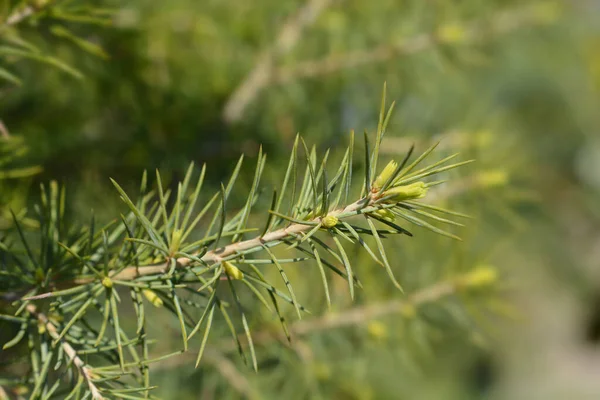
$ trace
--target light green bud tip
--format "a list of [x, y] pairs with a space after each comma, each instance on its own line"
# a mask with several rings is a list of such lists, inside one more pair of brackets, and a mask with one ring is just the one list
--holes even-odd
[[463, 41], [467, 36], [467, 32], [465, 28], [461, 25], [457, 23], [450, 23], [440, 27], [438, 30], [438, 36], [442, 41], [450, 43], [457, 43]]
[[104, 277], [102, 280], [102, 285], [107, 288], [109, 289], [113, 287], [113, 283], [111, 279], [108, 277]]
[[416, 307], [412, 304], [408, 303], [401, 305], [400, 311], [401, 315], [406, 318], [409, 319], [416, 317], [417, 311]]
[[149, 289], [145, 289], [142, 291], [147, 300], [156, 307], [160, 307], [163, 305], [163, 301], [153, 290]]
[[507, 184], [509, 179], [508, 173], [503, 170], [498, 169], [494, 170], [491, 170], [480, 172], [476, 177], [477, 182], [484, 187], [496, 187], [503, 186]]
[[397, 167], [397, 163], [392, 159], [386, 166], [373, 183], [372, 188], [375, 191], [377, 191], [383, 187], [383, 186], [393, 174]]
[[182, 237], [184, 232], [180, 229], [176, 229], [172, 232], [171, 243], [170, 248], [171, 252], [175, 252], [179, 249], [181, 242]]
[[235, 265], [227, 261], [224, 261], [222, 265], [224, 269], [228, 276], [232, 279], [239, 280], [243, 279], [244, 275], [242, 271], [238, 269]]
[[387, 328], [382, 322], [378, 321], [372, 321], [367, 325], [367, 329], [369, 336], [370, 336], [374, 339], [383, 339], [387, 338], [388, 334], [388, 330]]
[[498, 271], [494, 267], [487, 265], [483, 265], [477, 267], [467, 274], [461, 279], [461, 283], [466, 286], [471, 287], [481, 287], [490, 285], [494, 283], [498, 280]]
[[386, 191], [383, 196], [393, 196], [387, 201], [392, 202], [397, 202], [407, 200], [424, 198], [428, 190], [424, 182], [416, 182], [409, 185], [395, 187]]
[[387, 221], [392, 222], [395, 220], [395, 216], [390, 210], [386, 209], [380, 209], [370, 214], [373, 214]]
[[328, 229], [332, 228], [338, 224], [339, 220], [338, 218], [334, 216], [329, 215], [323, 218], [322, 219], [322, 226]]

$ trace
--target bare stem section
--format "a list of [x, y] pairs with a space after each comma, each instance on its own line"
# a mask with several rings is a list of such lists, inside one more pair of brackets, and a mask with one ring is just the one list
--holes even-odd
[[321, 13], [329, 4], [332, 0], [311, 0], [286, 22], [283, 26], [271, 48], [264, 51], [259, 57], [257, 62], [252, 70], [248, 74], [234, 92], [224, 108], [223, 116], [227, 122], [236, 122], [242, 117], [245, 110], [248, 106], [270, 82], [274, 62], [277, 57], [290, 51], [296, 44], [301, 39], [301, 35], [304, 29], [316, 20]]
[[104, 400], [104, 398], [93, 381], [93, 376], [91, 370], [77, 354], [74, 348], [66, 341], [62, 339], [59, 339], [60, 336], [54, 324], [49, 320], [45, 314], [38, 311], [35, 305], [31, 303], [27, 305], [27, 311], [31, 314], [37, 317], [37, 318], [44, 326], [49, 335], [55, 340], [59, 340], [61, 346], [63, 350], [68, 357], [70, 361], [72, 361], [85, 381], [94, 400]]
[[41, 1], [30, 4], [17, 9], [7, 17], [3, 24], [6, 26], [12, 26], [16, 25], [20, 23], [42, 9], [50, 5], [54, 1], [50, 0]]
[[[259, 248], [270, 243], [293, 237], [294, 237], [315, 227], [309, 224], [294, 223], [284, 228], [247, 240], [225, 246], [208, 252], [201, 257], [202, 261], [208, 264], [219, 263], [229, 256], [254, 248]], [[169, 262], [159, 264], [140, 267], [141, 266], [130, 266], [121, 271], [110, 275], [112, 279], [121, 280], [132, 280], [144, 276], [162, 273], [166, 273], [169, 267]], [[373, 198], [368, 198], [359, 200], [351, 204], [340, 210], [330, 212], [329, 215], [342, 218], [347, 215], [373, 204]], [[181, 268], [187, 267], [193, 260], [186, 257], [177, 258], [177, 266]], [[306, 222], [317, 222], [315, 220]], [[82, 280], [76, 283], [83, 283]]]
[[316, 319], [303, 321], [297, 321], [291, 328], [291, 332], [296, 335], [302, 336], [314, 332], [347, 326], [356, 325], [391, 314], [402, 312], [406, 307], [417, 306], [434, 302], [440, 299], [451, 295], [456, 292], [457, 284], [452, 281], [445, 281], [436, 283], [417, 292], [405, 299], [373, 304], [354, 308], [345, 312], [337, 314], [332, 313]]

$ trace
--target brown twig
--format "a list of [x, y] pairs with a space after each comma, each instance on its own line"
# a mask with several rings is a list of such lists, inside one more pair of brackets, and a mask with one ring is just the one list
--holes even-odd
[[19, 23], [23, 20], [34, 14], [36, 10], [33, 6], [29, 5], [14, 12], [7, 17], [4, 24], [10, 26], [15, 25]]
[[8, 130], [2, 120], [0, 120], [0, 136], [4, 139], [9, 139], [10, 137], [9, 131]]
[[[312, 229], [312, 225], [294, 223], [285, 228], [280, 229], [255, 238], [231, 244], [208, 252], [201, 257], [202, 261], [208, 264], [217, 264], [223, 261], [226, 257], [246, 250], [263, 246], [268, 243], [296, 236], [302, 232]], [[109, 272], [110, 279], [121, 280], [133, 280], [140, 277], [149, 275], [167, 273], [170, 266], [169, 261], [164, 263], [142, 266], [129, 266], [118, 272]], [[457, 189], [444, 191], [438, 190], [433, 192], [427, 197], [431, 200], [439, 201], [458, 194], [475, 187], [481, 184], [473, 176], [462, 180], [455, 185]], [[330, 212], [329, 215], [338, 216], [343, 213], [355, 211], [365, 207], [364, 199], [361, 199], [340, 210]], [[83, 278], [60, 284], [59, 288], [64, 289], [74, 285], [90, 283], [94, 278]], [[189, 258], [180, 256], [177, 260], [177, 268], [186, 268], [194, 261]], [[51, 297], [54, 293], [49, 292], [30, 297], [24, 298], [22, 300], [36, 300]], [[2, 295], [8, 299], [16, 297], [13, 292]], [[373, 199], [367, 205], [372, 204]]]
[[0, 400], [9, 400], [9, 398], [7, 393], [1, 385], [0, 386]]
[[[302, 232], [308, 231], [314, 227], [313, 225], [294, 223], [284, 228], [257, 237], [225, 246], [205, 253], [200, 259], [208, 265], [220, 263], [229, 256], [254, 248], [260, 248], [270, 243], [298, 236]], [[111, 279], [118, 280], [132, 280], [144, 276], [167, 273], [170, 267], [169, 261], [156, 264], [140, 266], [133, 265], [127, 267], [120, 271], [110, 271], [108, 275]], [[361, 199], [347, 206], [343, 209], [330, 212], [328, 215], [335, 216], [339, 216], [344, 213], [350, 213], [372, 205], [375, 200], [373, 197]], [[62, 282], [58, 287], [62, 289], [77, 285], [86, 284], [91, 282], [95, 279], [86, 277], [67, 282]], [[187, 268], [194, 260], [187, 257], [181, 257], [176, 260], [176, 268]], [[21, 300], [37, 300], [54, 296], [52, 292], [49, 292], [25, 298]], [[12, 297], [13, 293], [8, 293], [3, 296], [8, 296]]]
[[49, 320], [45, 314], [38, 311], [35, 305], [30, 303], [26, 308], [28, 312], [36, 317], [44, 326], [49, 335], [55, 340], [59, 340], [61, 346], [64, 352], [77, 368], [81, 376], [83, 377], [94, 400], [103, 400], [104, 398], [95, 384], [94, 385], [92, 371], [77, 354], [75, 349], [63, 338], [59, 339], [60, 336], [54, 324]]
[[[18, 24], [24, 20], [31, 16], [37, 12], [49, 6], [53, 2], [52, 0], [48, 0], [43, 2], [37, 2], [34, 4], [29, 4], [21, 8], [16, 10], [8, 16], [4, 22], [3, 26], [13, 26]], [[35, 5], [38, 3], [40, 5]]]
[[[271, 242], [279, 241], [287, 238], [296, 236], [302, 232], [312, 229], [314, 226], [305, 224], [295, 223], [284, 228], [247, 240], [231, 244], [208, 252], [201, 257], [202, 261], [208, 264], [217, 264], [221, 262], [228, 256], [251, 249], [261, 247]], [[155, 265], [141, 267], [137, 266], [130, 266], [117, 273], [110, 275], [112, 279], [121, 280], [131, 280], [142, 276], [168, 272], [169, 262]], [[372, 204], [374, 200], [370, 199], [366, 204], [363, 198], [340, 210], [330, 212], [329, 215], [338, 216], [341, 214], [356, 211]], [[177, 267], [184, 268], [193, 262], [192, 258], [182, 257], [177, 259]]]
[[247, 107], [269, 83], [274, 60], [279, 56], [288, 52], [293, 48], [300, 38], [302, 32], [305, 28], [316, 20], [319, 15], [331, 2], [331, 0], [310, 0], [293, 16], [285, 23], [280, 31], [274, 44], [260, 55], [257, 62], [252, 70], [244, 79], [241, 84], [237, 87], [224, 107], [223, 115], [226, 122], [231, 123], [238, 121], [242, 116]]

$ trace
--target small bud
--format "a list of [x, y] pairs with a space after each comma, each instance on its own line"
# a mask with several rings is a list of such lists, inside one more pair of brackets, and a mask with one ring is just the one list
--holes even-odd
[[108, 289], [111, 289], [113, 286], [113, 284], [112, 280], [108, 277], [104, 277], [102, 280], [102, 285]]
[[174, 253], [178, 251], [180, 246], [182, 237], [184, 232], [180, 229], [175, 229], [172, 233], [170, 248], [171, 253]]
[[396, 162], [392, 159], [386, 166], [383, 170], [375, 180], [372, 186], [372, 191], [379, 191], [392, 175], [398, 166]]
[[476, 182], [483, 187], [488, 188], [502, 186], [506, 185], [508, 182], [508, 175], [506, 171], [502, 170], [490, 170], [481, 172], [476, 176]]
[[438, 38], [443, 41], [449, 43], [457, 43], [463, 41], [466, 37], [467, 32], [463, 26], [457, 23], [450, 23], [440, 27], [437, 32]]
[[225, 271], [230, 278], [235, 280], [239, 280], [243, 279], [244, 275], [242, 271], [237, 268], [236, 266], [231, 263], [225, 260], [222, 264]]
[[378, 321], [371, 321], [367, 326], [367, 331], [370, 337], [374, 339], [379, 340], [386, 339], [388, 335], [388, 331], [387, 328], [382, 322]]
[[[487, 148], [494, 143], [494, 132], [488, 129], [484, 129], [471, 133], [467, 133], [473, 141], [477, 147], [483, 148]], [[465, 138], [466, 141], [470, 139]]]
[[403, 186], [398, 186], [388, 190], [384, 194], [384, 196], [393, 196], [387, 202], [397, 202], [407, 200], [424, 198], [428, 190], [424, 182], [416, 182], [409, 185]]
[[43, 322], [38, 320], [38, 334], [44, 334], [46, 331], [46, 326]]
[[56, 325], [60, 325], [64, 320], [64, 316], [56, 313], [50, 313], [52, 314], [48, 315], [49, 320]]
[[331, 378], [332, 372], [330, 366], [324, 363], [315, 363], [311, 368], [315, 375], [318, 380], [325, 381]]
[[325, 216], [327, 217], [322, 218], [322, 226], [328, 229], [332, 228], [338, 224], [339, 220], [337, 217], [331, 215]]
[[479, 266], [464, 276], [460, 280], [460, 284], [464, 286], [474, 288], [478, 287], [482, 287], [490, 285], [494, 283], [498, 280], [498, 273], [496, 269], [492, 267], [487, 265], [482, 265], [484, 266]]
[[142, 291], [147, 300], [156, 307], [162, 307], [163, 303], [163, 301], [153, 290], [149, 289], [145, 289]]
[[417, 311], [414, 305], [409, 303], [405, 303], [407, 304], [403, 304], [400, 308], [400, 312], [403, 317], [407, 319], [411, 319], [415, 317], [417, 312]]
[[372, 214], [387, 221], [392, 222], [395, 220], [395, 215], [388, 209], [379, 209], [369, 214]]

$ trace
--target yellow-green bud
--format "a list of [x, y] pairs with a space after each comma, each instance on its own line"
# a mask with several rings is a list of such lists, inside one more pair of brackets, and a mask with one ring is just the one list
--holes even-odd
[[322, 220], [322, 226], [328, 229], [332, 228], [338, 224], [339, 220], [337, 217], [330, 215], [323, 217]]
[[182, 237], [184, 232], [180, 229], [175, 229], [172, 233], [170, 248], [170, 252], [174, 253], [179, 249], [181, 242]]
[[[483, 148], [487, 148], [494, 143], [494, 132], [485, 128], [484, 130], [480, 130], [473, 133], [469, 134], [473, 141], [478, 147]], [[468, 138], [464, 140], [469, 140]]]
[[387, 221], [392, 222], [395, 220], [395, 215], [388, 209], [380, 209], [371, 213]]
[[460, 279], [460, 284], [469, 287], [481, 287], [490, 285], [494, 283], [498, 280], [498, 272], [495, 268], [488, 265], [483, 265], [477, 267], [467, 274]]
[[414, 318], [416, 315], [417, 311], [414, 305], [409, 303], [405, 303], [407, 304], [403, 304], [400, 308], [400, 312], [402, 316], [408, 319]]
[[236, 266], [231, 263], [225, 260], [222, 264], [224, 269], [228, 276], [232, 279], [239, 280], [243, 279], [244, 275], [242, 271], [237, 268]]
[[103, 286], [109, 289], [113, 287], [113, 283], [111, 279], [108, 277], [104, 277], [101, 282]]
[[387, 328], [382, 322], [378, 321], [371, 321], [367, 326], [367, 330], [369, 335], [371, 338], [379, 340], [386, 339], [388, 335], [388, 331]]
[[508, 183], [508, 175], [506, 171], [502, 170], [490, 170], [488, 171], [484, 171], [479, 173], [476, 177], [476, 181], [482, 186], [488, 188], [492, 187], [503, 186]]
[[457, 23], [450, 23], [440, 27], [437, 32], [438, 38], [443, 41], [449, 43], [455, 43], [463, 41], [466, 37], [467, 32], [463, 26]]
[[311, 370], [314, 371], [316, 378], [322, 381], [327, 381], [325, 380], [331, 379], [330, 378], [332, 374], [331, 368], [327, 364], [321, 363], [316, 363], [312, 366]]
[[392, 159], [386, 166], [375, 180], [373, 183], [372, 188], [373, 191], [379, 191], [392, 175], [398, 166], [396, 162]]
[[416, 182], [409, 185], [395, 187], [386, 191], [383, 196], [393, 196], [387, 202], [397, 202], [407, 200], [424, 198], [428, 190], [424, 182]]
[[39, 320], [38, 320], [37, 324], [38, 330], [38, 334], [44, 334], [46, 331], [46, 324]]
[[163, 301], [153, 290], [149, 289], [145, 289], [142, 291], [147, 300], [156, 307], [162, 307], [163, 303]]

